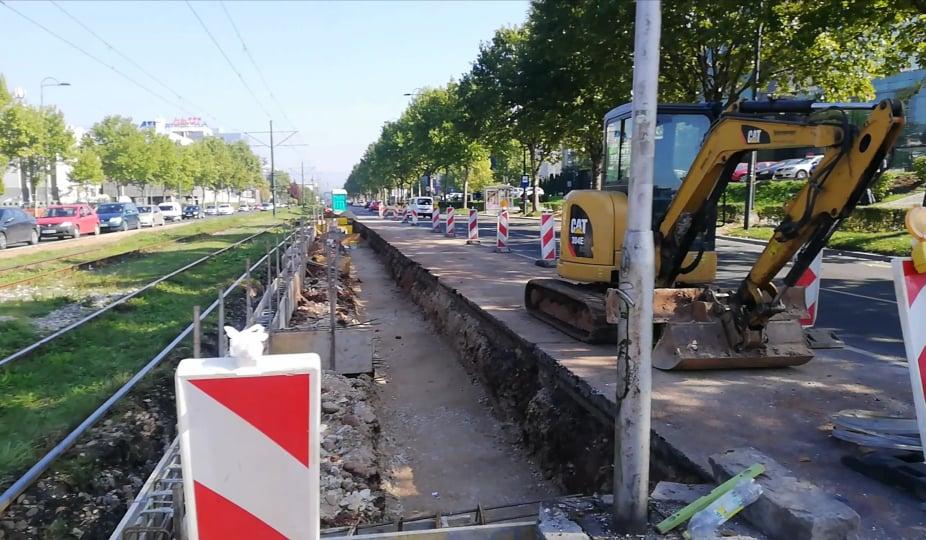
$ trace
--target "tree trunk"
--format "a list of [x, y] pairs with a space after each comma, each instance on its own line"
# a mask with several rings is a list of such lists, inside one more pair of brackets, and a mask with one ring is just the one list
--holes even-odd
[[598, 138], [596, 133], [596, 136], [594, 140], [589, 140], [588, 153], [591, 168], [590, 171], [593, 188], [597, 190], [601, 190], [603, 186], [602, 161], [603, 157], [603, 146]]
[[60, 203], [60, 195], [58, 183], [57, 173], [58, 169], [57, 164], [57, 159], [53, 159], [51, 165], [51, 188], [52, 200], [56, 202], [56, 203]]
[[466, 167], [464, 170], [463, 187], [463, 208], [468, 208], [469, 194], [469, 183], [470, 168]]
[[540, 165], [537, 161], [535, 150], [537, 149], [532, 145], [528, 145], [529, 154], [529, 158], [531, 177], [531, 184], [533, 189], [531, 198], [532, 212], [537, 213], [540, 207], [539, 198], [539, 183], [538, 170]]
[[20, 181], [21, 197], [24, 204], [29, 204], [32, 200], [28, 180], [24, 158], [19, 158], [19, 167]]

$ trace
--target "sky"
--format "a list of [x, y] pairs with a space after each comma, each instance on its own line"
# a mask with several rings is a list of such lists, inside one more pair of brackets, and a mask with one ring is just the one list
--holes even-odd
[[[398, 118], [410, 98], [404, 95], [424, 86], [438, 86], [467, 72], [482, 42], [490, 40], [495, 29], [524, 22], [530, 5], [525, 1], [243, 2], [130, 2], [2, 1], [70, 43], [64, 42], [0, 4], [0, 70], [10, 88], [23, 88], [28, 103], [39, 104], [41, 81], [48, 76], [71, 84], [66, 87], [44, 87], [44, 103], [62, 109], [68, 123], [88, 128], [106, 115], [119, 114], [140, 122], [147, 119], [197, 116], [221, 131], [252, 132], [266, 143], [270, 119], [276, 131], [299, 131], [285, 142], [305, 146], [281, 147], [275, 151], [276, 169], [288, 170], [298, 180], [304, 162], [306, 178], [316, 177], [327, 188], [341, 185], [367, 145], [376, 139], [384, 122]], [[194, 14], [194, 9], [229, 59], [231, 67]], [[268, 158], [266, 147], [254, 146], [256, 153]], [[277, 142], [288, 134], [275, 135]]]

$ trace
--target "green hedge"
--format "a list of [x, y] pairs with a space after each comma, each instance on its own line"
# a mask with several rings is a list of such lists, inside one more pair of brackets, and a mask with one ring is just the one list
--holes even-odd
[[[446, 202], [447, 201], [439, 203], [440, 209], [444, 209], [449, 206], [458, 209], [462, 209], [463, 205], [462, 201]], [[483, 201], [477, 201], [473, 202], [471, 201], [469, 205], [470, 208], [474, 208], [483, 213], [485, 205]]]
[[[901, 208], [857, 207], [849, 217], [843, 221], [838, 230], [854, 232], [896, 232], [904, 230], [904, 221], [907, 209]], [[775, 224], [780, 223], [785, 215], [784, 207], [770, 206], [758, 209], [757, 213], [760, 219]]]

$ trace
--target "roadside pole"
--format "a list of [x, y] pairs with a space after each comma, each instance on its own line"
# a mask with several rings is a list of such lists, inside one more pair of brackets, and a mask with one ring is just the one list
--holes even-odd
[[[744, 213], [744, 229], [748, 230], [750, 227], [750, 216], [754, 206], [756, 183], [756, 169], [757, 152], [752, 150], [748, 164], [747, 179], [747, 184]], [[752, 81], [751, 99], [754, 101], [757, 99], [760, 64], [760, 55], [762, 39], [762, 23], [758, 24], [754, 53], [754, 69]], [[762, 1], [760, 0], [759, 5], [761, 11], [762, 6]]]
[[652, 226], [652, 196], [661, 21], [661, 0], [636, 2], [632, 116], [633, 124], [627, 231], [622, 252], [619, 288], [630, 301], [625, 335], [618, 335], [618, 384], [616, 400], [618, 410], [615, 427], [614, 485], [615, 523], [620, 533], [644, 533], [647, 528], [651, 410], [652, 364], [652, 324], [655, 254]]

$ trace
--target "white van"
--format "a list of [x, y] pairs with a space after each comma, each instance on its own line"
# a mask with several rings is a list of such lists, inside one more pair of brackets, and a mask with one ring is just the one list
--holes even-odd
[[433, 199], [430, 197], [416, 197], [409, 200], [409, 209], [415, 209], [419, 219], [431, 219], [433, 208]]
[[181, 205], [177, 202], [161, 202], [158, 206], [165, 221], [182, 221], [182, 210]]

